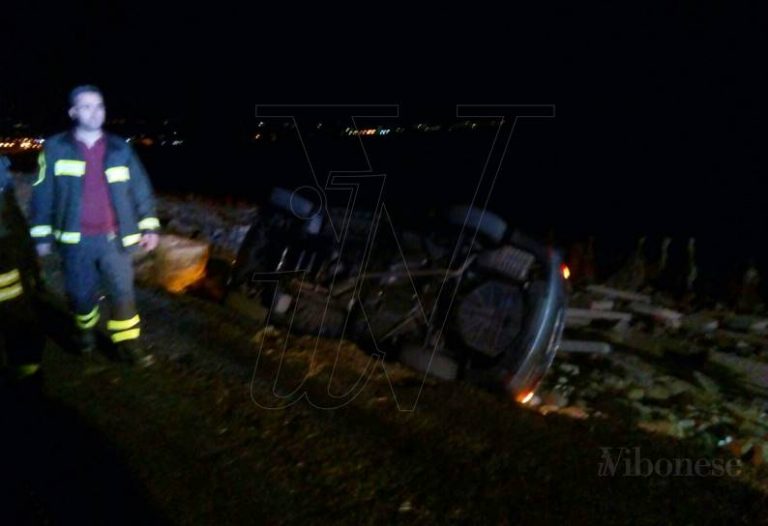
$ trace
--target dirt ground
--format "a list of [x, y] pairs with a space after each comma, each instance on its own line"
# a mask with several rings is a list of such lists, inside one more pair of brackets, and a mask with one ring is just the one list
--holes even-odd
[[150, 524], [618, 524], [768, 524], [768, 503], [762, 474], [746, 464], [737, 476], [600, 476], [603, 447], [638, 449], [647, 459], [703, 459], [710, 453], [691, 444], [644, 432], [618, 418], [573, 419], [559, 414], [544, 415], [467, 385], [426, 380], [403, 367], [368, 356], [350, 343], [288, 337], [276, 330], [261, 330], [254, 322], [219, 305], [143, 287], [139, 292], [145, 339], [159, 359], [155, 367], [140, 371], [104, 358], [88, 366], [64, 350], [65, 340], [52, 341], [45, 353], [45, 399], [17, 401], [6, 415], [11, 466], [21, 482], [14, 489], [23, 496], [12, 499], [17, 523], [68, 523], [73, 516], [83, 523]]

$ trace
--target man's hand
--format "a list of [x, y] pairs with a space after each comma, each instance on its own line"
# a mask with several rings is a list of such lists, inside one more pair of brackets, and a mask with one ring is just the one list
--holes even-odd
[[51, 243], [41, 243], [36, 245], [36, 250], [39, 257], [44, 257], [49, 256], [52, 252], [52, 248]]
[[139, 245], [144, 249], [148, 251], [154, 250], [157, 246], [159, 242], [159, 235], [155, 233], [146, 233], [142, 235]]

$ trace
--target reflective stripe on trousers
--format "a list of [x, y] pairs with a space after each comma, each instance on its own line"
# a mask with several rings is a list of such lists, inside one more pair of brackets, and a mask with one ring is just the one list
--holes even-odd
[[109, 330], [111, 339], [113, 343], [118, 343], [137, 339], [140, 335], [140, 316], [137, 314], [129, 319], [121, 320], [110, 320], [107, 325], [107, 329]]
[[0, 273], [0, 302], [6, 302], [20, 297], [23, 293], [23, 287], [21, 281], [21, 275], [18, 269], [14, 269], [9, 271]]

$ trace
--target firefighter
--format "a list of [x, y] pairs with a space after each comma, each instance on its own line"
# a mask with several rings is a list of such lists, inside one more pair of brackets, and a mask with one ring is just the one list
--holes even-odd
[[12, 180], [8, 172], [9, 161], [4, 157], [0, 157], [0, 329], [0, 344], [5, 351], [1, 357], [3, 383], [17, 384], [22, 383], [26, 385], [39, 384], [41, 360], [45, 339], [37, 322], [34, 303], [34, 292], [39, 282], [39, 277], [34, 248], [28, 234], [27, 224], [17, 205], [14, 194]]
[[48, 138], [39, 157], [39, 175], [32, 188], [31, 209], [31, 234], [41, 258], [51, 253], [53, 241], [62, 258], [67, 293], [79, 333], [78, 351], [85, 357], [92, 356], [96, 346], [94, 331], [100, 319], [99, 286], [102, 281], [112, 305], [106, 327], [121, 357], [135, 364], [150, 365], [154, 359], [140, 345], [140, 317], [136, 307], [133, 280], [132, 253], [138, 249], [153, 250], [158, 244], [159, 221], [156, 215], [153, 191], [141, 162], [125, 139], [104, 131], [105, 107], [101, 91], [95, 85], [77, 86], [70, 94], [69, 115], [74, 124], [72, 129]]

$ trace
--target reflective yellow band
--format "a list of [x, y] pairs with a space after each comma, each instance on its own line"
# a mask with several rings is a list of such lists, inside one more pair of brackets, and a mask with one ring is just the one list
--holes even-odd
[[141, 235], [140, 233], [138, 234], [133, 234], [126, 236], [122, 237], [122, 242], [124, 246], [130, 246], [138, 243], [141, 239]]
[[46, 165], [45, 155], [44, 152], [41, 152], [38, 157], [38, 162], [39, 168], [38, 179], [34, 182], [32, 186], [36, 186], [43, 182], [45, 178], [45, 174], [47, 166]]
[[46, 237], [52, 233], [52, 227], [49, 225], [40, 225], [31, 228], [30, 233], [31, 237]]
[[99, 324], [99, 318], [101, 318], [101, 314], [97, 314], [92, 319], [87, 321], [83, 321], [77, 320], [77, 326], [83, 330], [87, 329], [91, 329], [95, 327], [98, 322]]
[[23, 294], [23, 286], [19, 283], [8, 287], [0, 289], [0, 302], [7, 301], [18, 297]]
[[17, 379], [20, 379], [31, 376], [38, 372], [40, 368], [40, 364], [33, 363], [35, 364], [26, 364], [19, 366], [15, 367], [15, 375]]
[[119, 331], [128, 329], [133, 327], [139, 323], [140, 319], [138, 314], [133, 317], [127, 320], [110, 320], [107, 325], [107, 329], [111, 331]]
[[92, 311], [86, 314], [79, 314], [75, 316], [77, 324], [80, 329], [89, 329], [95, 326], [98, 322], [100, 317], [99, 312], [99, 308], [98, 303]]
[[86, 164], [84, 161], [76, 160], [57, 160], [54, 166], [54, 176], [74, 176], [79, 177], [85, 175]]
[[77, 314], [76, 317], [79, 321], [88, 321], [98, 314], [99, 310], [99, 308], [97, 304], [89, 313], [85, 314]]
[[128, 181], [130, 178], [130, 172], [128, 166], [117, 166], [107, 169], [105, 172], [107, 179], [108, 183], [114, 183]]
[[100, 314], [98, 312], [92, 319], [85, 321], [78, 319], [77, 324], [80, 329], [84, 330], [93, 328], [98, 322], [100, 318]]
[[58, 240], [63, 243], [72, 244], [76, 244], [80, 242], [81, 236], [80, 232], [63, 232], [56, 230], [54, 232], [54, 237]]
[[160, 228], [160, 223], [157, 217], [148, 217], [138, 222], [138, 226], [140, 230], [152, 230]]
[[17, 268], [6, 273], [0, 274], [0, 287], [7, 286], [20, 281], [20, 274]]
[[140, 328], [136, 328], [118, 332], [111, 335], [111, 339], [113, 343], [117, 343], [128, 340], [137, 339], [140, 335]]

